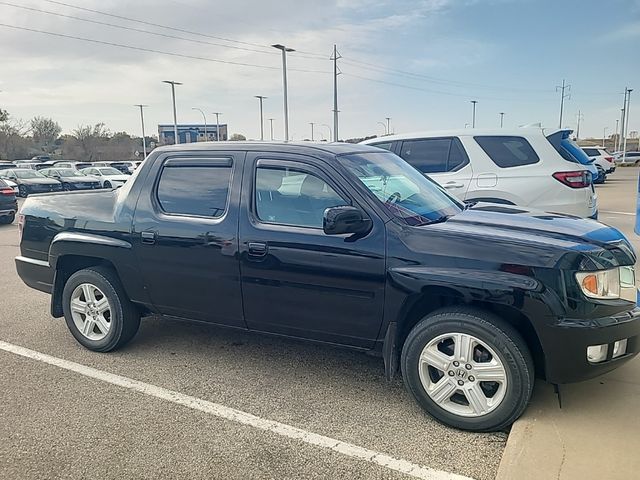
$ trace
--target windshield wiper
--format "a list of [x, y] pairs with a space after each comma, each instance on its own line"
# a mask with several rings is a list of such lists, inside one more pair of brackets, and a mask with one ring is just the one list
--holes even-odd
[[426, 221], [416, 226], [421, 226], [435, 224], [444, 222], [453, 216], [454, 215], [443, 215], [435, 219]]

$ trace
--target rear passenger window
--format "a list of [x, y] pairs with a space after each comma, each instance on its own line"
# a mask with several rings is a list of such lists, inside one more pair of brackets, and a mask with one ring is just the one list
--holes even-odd
[[339, 195], [321, 178], [310, 173], [285, 167], [265, 167], [257, 167], [256, 176], [255, 199], [257, 217], [263, 222], [305, 227], [322, 228], [324, 212], [326, 208], [351, 204]]
[[506, 168], [534, 164], [539, 162], [539, 158], [527, 140], [521, 137], [511, 136], [475, 136], [475, 140], [496, 165], [502, 168]]
[[406, 161], [423, 173], [437, 173], [453, 171], [458, 169], [468, 163], [468, 159], [462, 146], [457, 138], [431, 138], [433, 139], [409, 140], [403, 142], [400, 156]]
[[230, 161], [223, 161], [216, 164], [195, 165], [191, 164], [182, 165], [178, 162], [172, 164], [168, 162], [163, 168], [157, 190], [157, 197], [161, 207], [165, 213], [200, 216], [214, 218], [220, 217], [225, 213], [230, 185], [232, 165]]
[[374, 144], [370, 145], [378, 148], [380, 148], [391, 151], [392, 147], [392, 142], [385, 142], [387, 143], [382, 143]]

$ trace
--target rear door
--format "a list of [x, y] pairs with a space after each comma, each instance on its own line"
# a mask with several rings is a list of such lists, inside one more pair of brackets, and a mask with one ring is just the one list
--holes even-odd
[[460, 141], [457, 137], [441, 137], [439, 138], [431, 138], [404, 140], [400, 142], [398, 154], [406, 161], [417, 169], [437, 182], [451, 194], [463, 201], [473, 178], [473, 169], [466, 152]]
[[133, 238], [140, 269], [153, 304], [162, 314], [239, 327], [244, 327], [240, 285], [238, 251], [238, 209], [244, 152], [230, 151], [210, 152], [178, 152], [165, 154], [156, 160], [148, 173], [147, 186], [141, 193], [135, 212]]

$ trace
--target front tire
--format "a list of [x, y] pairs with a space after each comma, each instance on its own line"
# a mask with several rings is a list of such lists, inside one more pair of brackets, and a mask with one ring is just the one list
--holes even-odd
[[103, 185], [104, 188], [106, 189], [110, 189], [112, 188], [112, 184], [108, 181], [105, 181]]
[[18, 195], [23, 198], [25, 198], [28, 196], [28, 192], [27, 188], [23, 185], [19, 185], [18, 190]]
[[140, 321], [140, 315], [127, 296], [117, 276], [113, 270], [105, 267], [90, 267], [72, 274], [65, 284], [62, 297], [64, 317], [69, 330], [79, 343], [89, 350], [104, 352], [112, 351], [124, 345], [134, 337], [139, 327]]
[[401, 360], [402, 374], [406, 387], [421, 407], [439, 421], [453, 427], [474, 431], [497, 431], [508, 427], [524, 412], [531, 395], [534, 382], [534, 367], [531, 355], [522, 337], [508, 324], [492, 314], [469, 308], [459, 307], [439, 310], [423, 318], [410, 332], [403, 346]]

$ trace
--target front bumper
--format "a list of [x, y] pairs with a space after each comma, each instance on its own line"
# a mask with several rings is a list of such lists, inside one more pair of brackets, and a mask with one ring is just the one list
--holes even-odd
[[[539, 332], [545, 357], [546, 380], [552, 383], [561, 384], [582, 381], [601, 375], [617, 368], [640, 353], [640, 309], [637, 305], [633, 310], [609, 317], [586, 320], [580, 319], [564, 319], [555, 325], [546, 327], [544, 332]], [[588, 346], [604, 344], [609, 344], [607, 359], [600, 363], [591, 363], [587, 360], [586, 351]], [[628, 339], [626, 354], [612, 359], [613, 343], [623, 339]]]

